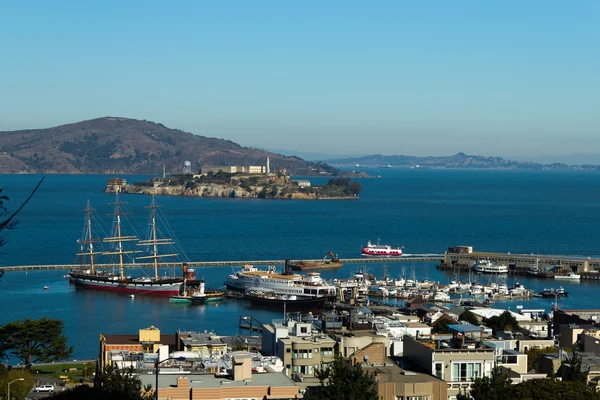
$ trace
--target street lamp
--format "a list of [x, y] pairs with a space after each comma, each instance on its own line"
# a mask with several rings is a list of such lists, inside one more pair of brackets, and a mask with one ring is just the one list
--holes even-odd
[[10, 385], [15, 382], [18, 381], [22, 381], [25, 379], [23, 378], [19, 378], [17, 379], [16, 379], [8, 383], [8, 388], [7, 393], [8, 397], [7, 395], [8, 400], [10, 400]]
[[161, 361], [160, 362], [158, 358], [157, 359], [155, 363], [156, 386], [155, 387], [155, 400], [158, 400], [159, 378], [159, 365], [167, 361], [172, 360], [183, 361], [187, 361], [187, 358], [182, 356], [183, 357], [173, 357], [167, 358]]

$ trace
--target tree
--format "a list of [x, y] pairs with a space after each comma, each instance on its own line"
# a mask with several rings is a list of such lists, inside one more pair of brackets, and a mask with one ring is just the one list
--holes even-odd
[[81, 399], [92, 400], [103, 400], [107, 399], [116, 400], [149, 400], [153, 398], [153, 392], [151, 386], [143, 387], [139, 376], [135, 375], [133, 368], [121, 370], [108, 366], [103, 373], [99, 374], [94, 387], [83, 385], [78, 386], [72, 389], [61, 392], [52, 397], [53, 400], [77, 400]]
[[537, 370], [539, 368], [537, 364], [542, 358], [544, 354], [552, 353], [556, 353], [558, 351], [555, 347], [550, 346], [543, 348], [536, 347], [527, 349], [525, 352], [527, 355], [528, 367], [528, 371], [533, 368]]
[[475, 379], [469, 391], [464, 393], [459, 393], [457, 400], [513, 400], [513, 391], [512, 380], [510, 379], [508, 371], [497, 366], [492, 371], [490, 377], [485, 376], [480, 378]]
[[73, 352], [73, 347], [67, 347], [67, 337], [63, 335], [63, 330], [64, 324], [61, 320], [44, 317], [38, 320], [26, 319], [19, 321], [14, 321], [0, 327], [0, 341], [4, 339], [3, 349], [5, 353], [9, 353], [13, 357], [18, 359], [24, 364], [39, 362], [50, 362], [64, 360], [70, 357]]
[[562, 368], [561, 368], [563, 380], [567, 381], [586, 382], [586, 376], [582, 369], [582, 359], [577, 350], [574, 350], [571, 356], [562, 362]]
[[432, 329], [432, 333], [441, 334], [449, 334], [452, 330], [447, 326], [453, 322], [447, 317], [443, 316], [439, 318], [438, 318], [433, 325]]
[[[24, 398], [35, 385], [35, 379], [28, 369], [23, 370], [19, 369], [13, 369], [9, 370], [4, 367], [0, 373], [0, 398], [5, 399], [7, 396], [8, 383], [14, 381], [11, 385], [10, 390], [11, 394], [11, 398], [21, 399]], [[18, 379], [23, 379], [22, 381], [18, 381]]]
[[479, 327], [480, 323], [479, 320], [471, 311], [467, 310], [464, 311], [464, 312], [460, 314], [459, 319], [460, 321], [464, 321]]
[[600, 393], [588, 387], [583, 382], [575, 382], [559, 381], [555, 379], [547, 378], [543, 379], [531, 379], [514, 386], [513, 399], [536, 400], [600, 400]]
[[[0, 220], [0, 247], [6, 244], [7, 231], [12, 230], [17, 226], [19, 220], [15, 220], [17, 215], [29, 201], [37, 190], [45, 178], [43, 177], [34, 189], [29, 196], [21, 205], [18, 209], [3, 220]], [[4, 205], [4, 203], [10, 199], [5, 195], [0, 195], [0, 218], [5, 216], [9, 213]], [[4, 189], [0, 188], [0, 193], [2, 193]]]
[[494, 331], [492, 332], [505, 331], [514, 331], [519, 330], [518, 322], [514, 316], [507, 310], [503, 312], [500, 316], [494, 316], [486, 320], [486, 325]]
[[320, 385], [315, 396], [307, 397], [312, 400], [378, 400], [379, 398], [376, 386], [376, 382], [373, 375], [364, 371], [359, 363], [353, 366], [346, 361], [338, 358], [331, 363], [325, 368], [317, 369], [316, 375], [320, 382]]

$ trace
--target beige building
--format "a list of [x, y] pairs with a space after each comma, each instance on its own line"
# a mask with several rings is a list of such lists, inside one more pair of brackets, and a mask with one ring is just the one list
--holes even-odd
[[355, 353], [368, 346], [373, 343], [380, 343], [384, 346], [385, 352], [384, 356], [389, 357], [390, 355], [390, 338], [387, 336], [379, 335], [371, 331], [354, 331], [350, 332], [344, 332], [333, 335], [337, 343], [337, 350], [340, 357], [349, 358]]
[[[234, 358], [231, 369], [225, 373], [217, 375], [195, 375], [165, 374], [159, 375], [158, 394], [158, 400], [217, 400], [248, 399], [260, 400], [264, 398], [276, 400], [290, 400], [295, 399], [300, 395], [298, 387], [285, 375], [277, 372], [265, 373], [252, 373], [252, 366], [249, 358]], [[140, 375], [143, 385], [149, 384], [154, 386], [156, 377], [152, 375]]]
[[393, 366], [366, 367], [364, 370], [375, 375], [379, 398], [383, 400], [444, 400], [448, 399], [447, 383], [433, 376], [422, 373], [409, 371]]
[[121, 367], [134, 366], [134, 361], [142, 359], [144, 354], [156, 353], [159, 348], [164, 348], [166, 353], [177, 350], [177, 338], [175, 334], [162, 334], [158, 328], [151, 326], [151, 327], [139, 330], [138, 335], [116, 334], [100, 334], [100, 347], [99, 360], [102, 368], [111, 365]]
[[460, 340], [452, 342], [430, 341], [419, 340], [406, 335], [404, 339], [404, 357], [411, 362], [428, 371], [433, 375], [447, 382], [449, 399], [454, 400], [461, 390], [469, 389], [475, 378], [489, 376], [493, 368], [495, 360], [495, 350], [487, 347], [479, 347], [476, 343], [468, 341], [462, 344]]
[[202, 357], [221, 356], [228, 352], [228, 347], [226, 343], [222, 341], [219, 335], [213, 332], [208, 333], [192, 332], [179, 332], [179, 344], [178, 349], [181, 350], [195, 353]]

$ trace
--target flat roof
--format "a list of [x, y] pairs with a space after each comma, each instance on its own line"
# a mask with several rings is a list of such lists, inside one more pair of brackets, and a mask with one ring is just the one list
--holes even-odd
[[445, 382], [432, 375], [419, 372], [411, 371], [395, 366], [379, 366], [377, 367], [363, 367], [363, 370], [376, 374], [376, 378], [378, 382], [408, 383], [441, 382]]
[[452, 325], [448, 325], [448, 328], [457, 332], [463, 333], [474, 332], [479, 332], [485, 330], [485, 327], [478, 326], [471, 324], [450, 324]]
[[[181, 374], [159, 374], [159, 388], [176, 387], [178, 377], [184, 377], [188, 379], [190, 388], [215, 388], [237, 386], [259, 386], [282, 387], [291, 387], [295, 386], [294, 382], [284, 374], [280, 372], [268, 372], [266, 373], [253, 373], [251, 379], [244, 381], [234, 381], [226, 377], [217, 377], [213, 375]], [[143, 386], [148, 384], [155, 385], [156, 376], [153, 374], [141, 374], [139, 376]]]

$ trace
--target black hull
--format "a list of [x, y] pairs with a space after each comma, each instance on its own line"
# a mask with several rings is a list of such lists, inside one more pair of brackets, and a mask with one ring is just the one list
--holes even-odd
[[289, 310], [294, 309], [322, 309], [328, 299], [324, 297], [306, 299], [292, 300], [286, 300], [263, 298], [246, 295], [242, 298], [250, 301], [254, 305], [267, 307], [273, 309], [283, 309], [284, 307]]

